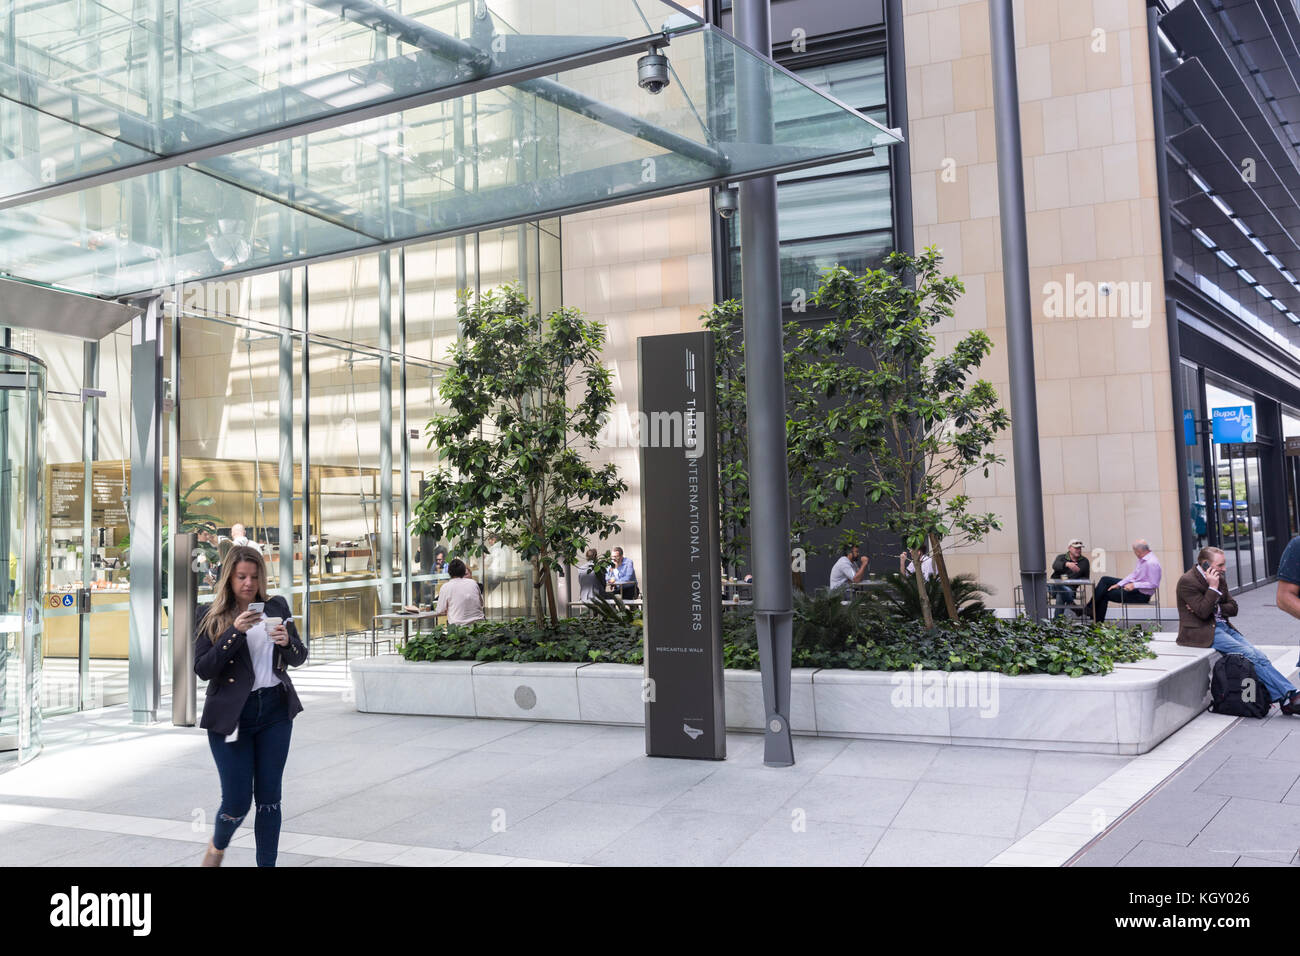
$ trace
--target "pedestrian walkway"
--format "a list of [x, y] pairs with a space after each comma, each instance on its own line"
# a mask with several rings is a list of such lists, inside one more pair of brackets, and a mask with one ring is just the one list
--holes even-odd
[[[343, 661], [299, 670], [294, 679], [307, 710], [297, 719], [285, 779], [281, 865], [948, 865], [1089, 865], [1218, 862], [1225, 865], [1292, 862], [1300, 835], [1300, 719], [1276, 716], [1260, 723], [1204, 714], [1147, 755], [1132, 757], [796, 736], [794, 768], [763, 768], [761, 736], [729, 733], [727, 761], [703, 762], [646, 758], [642, 728], [514, 721], [360, 714], [354, 711]], [[47, 720], [45, 752], [33, 762], [0, 774], [0, 865], [196, 865], [220, 797], [205, 732], [166, 725], [133, 726], [125, 706]], [[1269, 591], [1242, 596], [1242, 609], [1276, 625], [1266, 643], [1286, 644], [1289, 618], [1265, 606]], [[253, 865], [251, 825], [246, 823], [227, 855], [227, 865]]]

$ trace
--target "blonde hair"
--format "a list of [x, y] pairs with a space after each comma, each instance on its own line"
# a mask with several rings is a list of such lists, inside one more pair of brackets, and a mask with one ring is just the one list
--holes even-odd
[[259, 572], [257, 600], [265, 603], [266, 593], [267, 572], [263, 556], [254, 548], [246, 546], [234, 546], [223, 560], [221, 575], [216, 588], [216, 595], [200, 626], [200, 632], [215, 644], [221, 634], [232, 625], [237, 615], [237, 603], [233, 590], [233, 578], [236, 567], [242, 563], [255, 563]]

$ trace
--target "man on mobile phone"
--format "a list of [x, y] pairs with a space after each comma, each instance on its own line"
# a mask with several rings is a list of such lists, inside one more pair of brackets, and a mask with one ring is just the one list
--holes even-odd
[[1289, 542], [1281, 557], [1277, 573], [1278, 581], [1276, 596], [1276, 606], [1294, 617], [1300, 619], [1300, 534]]
[[1224, 552], [1217, 547], [1205, 547], [1197, 555], [1197, 565], [1180, 578], [1176, 590], [1179, 618], [1178, 645], [1197, 647], [1211, 647], [1223, 654], [1238, 653], [1250, 660], [1270, 702], [1279, 702], [1283, 714], [1300, 715], [1300, 691], [1275, 668], [1266, 656], [1251, 644], [1227, 620], [1238, 613], [1238, 605], [1231, 596], [1225, 579], [1226, 559]]

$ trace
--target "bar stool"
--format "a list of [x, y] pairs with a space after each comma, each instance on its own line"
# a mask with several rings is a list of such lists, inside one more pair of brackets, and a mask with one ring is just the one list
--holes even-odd
[[1157, 630], [1162, 625], [1162, 619], [1160, 601], [1160, 591], [1158, 585], [1151, 596], [1151, 601], [1144, 605], [1130, 605], [1126, 603], [1121, 604], [1121, 610], [1123, 626], [1129, 627], [1129, 617], [1128, 610], [1130, 606], [1139, 606], [1154, 607], [1156, 612], [1156, 618]]

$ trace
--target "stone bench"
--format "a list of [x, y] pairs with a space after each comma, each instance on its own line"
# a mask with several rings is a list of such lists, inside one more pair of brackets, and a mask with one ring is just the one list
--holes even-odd
[[[792, 671], [791, 727], [798, 734], [1117, 754], [1140, 754], [1149, 750], [1209, 706], [1208, 685], [1214, 651], [1180, 647], [1167, 632], [1152, 641], [1157, 658], [1117, 666], [1112, 674], [1078, 677], [1039, 674], [1011, 676], [987, 672], [916, 671], [899, 673], [798, 667]], [[643, 671], [639, 666], [601, 663], [407, 662], [395, 654], [353, 661], [350, 668], [356, 709], [361, 712], [642, 725], [644, 720]], [[731, 731], [761, 731], [764, 720], [760, 674], [756, 671], [725, 670], [726, 724]], [[1268, 648], [1269, 655], [1285, 674], [1294, 669], [1295, 648]]]

